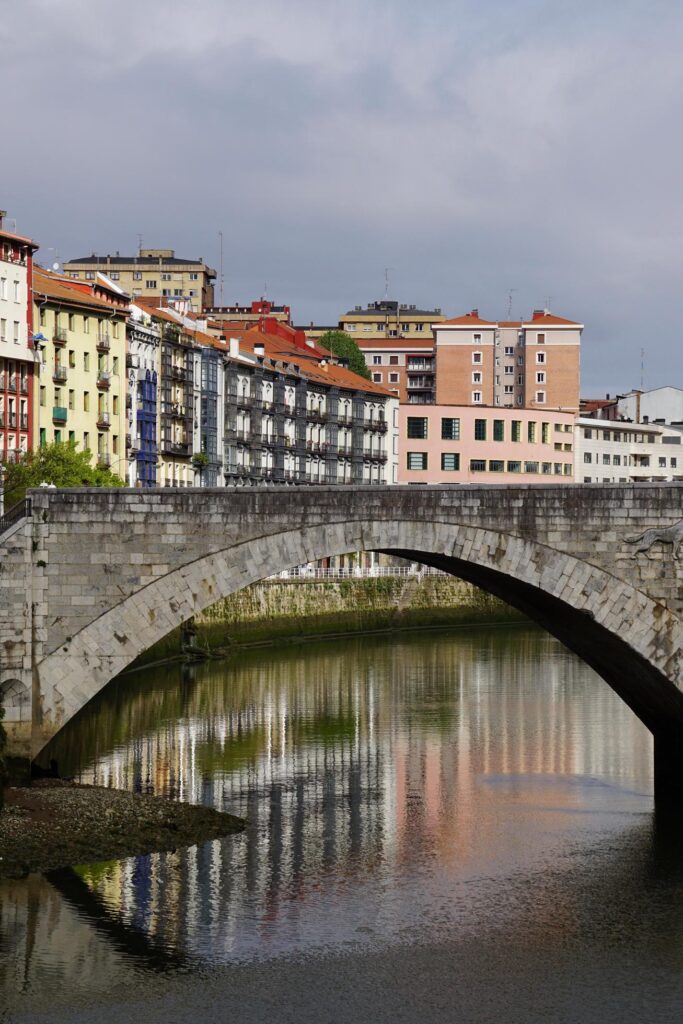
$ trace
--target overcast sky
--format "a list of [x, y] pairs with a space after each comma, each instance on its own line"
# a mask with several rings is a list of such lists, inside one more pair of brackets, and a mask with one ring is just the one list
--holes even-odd
[[683, 4], [647, 0], [253, 0], [0, 0], [1, 131], [0, 202], [21, 231], [37, 238], [46, 262], [106, 252], [134, 253], [141, 233], [145, 247], [173, 247], [179, 255], [219, 262], [218, 230], [224, 233], [225, 302], [245, 302], [262, 294], [292, 305], [295, 322], [335, 322], [342, 311], [384, 296], [384, 268], [389, 266], [391, 298], [456, 315], [476, 306], [491, 319], [506, 315], [510, 288], [514, 317], [548, 303], [555, 313], [584, 322], [583, 393], [587, 395], [639, 386], [641, 347], [645, 348], [645, 386], [683, 382], [680, 348], [683, 43]]

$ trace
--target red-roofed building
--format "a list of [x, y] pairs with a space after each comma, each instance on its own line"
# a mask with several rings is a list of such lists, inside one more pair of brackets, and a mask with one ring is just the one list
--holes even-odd
[[545, 310], [535, 310], [530, 321], [488, 321], [475, 309], [469, 313], [434, 325], [436, 344], [436, 400], [438, 404], [461, 406], [476, 405], [579, 412], [580, 343], [583, 325], [554, 315]]

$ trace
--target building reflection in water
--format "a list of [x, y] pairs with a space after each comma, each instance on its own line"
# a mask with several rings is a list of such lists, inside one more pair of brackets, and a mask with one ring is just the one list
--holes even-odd
[[[117, 922], [146, 937], [152, 947], [216, 962], [276, 954], [359, 939], [367, 931], [388, 941], [454, 913], [456, 889], [466, 879], [502, 877], [518, 870], [531, 871], [561, 851], [580, 811], [591, 810], [598, 821], [623, 809], [650, 809], [652, 747], [649, 734], [600, 679], [542, 631], [522, 627], [336, 642], [246, 655], [186, 671], [166, 668], [129, 675], [111, 687], [62, 733], [51, 749], [63, 773], [75, 773], [80, 781], [153, 793], [228, 810], [249, 819], [246, 834], [190, 849], [80, 869], [80, 877]], [[41, 879], [40, 916], [43, 932], [66, 927], [59, 914], [71, 914], [79, 899], [68, 895], [57, 912], [54, 893]], [[473, 901], [458, 914], [477, 913]], [[4, 908], [3, 935], [9, 926]]]

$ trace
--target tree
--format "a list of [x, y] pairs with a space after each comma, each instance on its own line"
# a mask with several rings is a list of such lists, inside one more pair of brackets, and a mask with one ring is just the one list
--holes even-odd
[[18, 461], [4, 464], [4, 474], [5, 508], [8, 509], [24, 498], [27, 490], [38, 486], [43, 483], [53, 484], [58, 487], [123, 487], [124, 483], [121, 478], [108, 469], [96, 468], [91, 465], [91, 454], [89, 450], [77, 451], [75, 442], [56, 442], [24, 454]]
[[320, 346], [329, 350], [338, 356], [347, 359], [350, 370], [367, 379], [372, 378], [363, 356], [357, 344], [351, 336], [342, 330], [331, 330], [322, 335], [319, 340]]

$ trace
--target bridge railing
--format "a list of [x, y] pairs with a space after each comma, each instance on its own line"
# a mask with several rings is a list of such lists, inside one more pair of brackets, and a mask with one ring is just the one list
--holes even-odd
[[0, 536], [8, 529], [21, 519], [28, 517], [31, 513], [31, 502], [30, 498], [25, 498], [0, 515]]
[[266, 582], [276, 582], [280, 580], [296, 580], [302, 582], [320, 580], [366, 579], [392, 577], [411, 577], [419, 580], [426, 576], [445, 576], [450, 575], [430, 566], [412, 565], [410, 566], [330, 567], [308, 566], [298, 566], [281, 572], [267, 578]]

